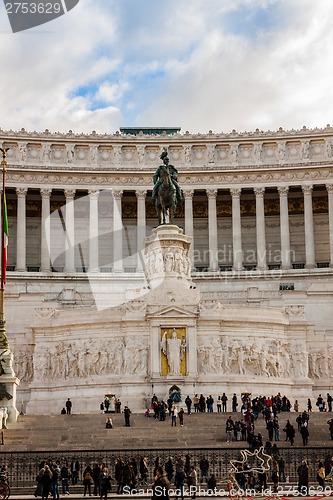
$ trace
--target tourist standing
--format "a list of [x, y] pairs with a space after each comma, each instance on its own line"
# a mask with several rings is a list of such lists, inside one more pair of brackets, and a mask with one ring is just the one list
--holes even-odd
[[320, 487], [324, 488], [325, 484], [325, 469], [324, 464], [321, 460], [318, 464], [318, 467], [316, 472], [317, 478], [318, 483]]
[[191, 411], [192, 401], [190, 397], [188, 396], [190, 395], [188, 395], [185, 400], [185, 402], [187, 409], [187, 414], [190, 415], [191, 415]]
[[233, 412], [237, 412], [238, 403], [237, 398], [236, 392], [235, 394], [234, 392], [232, 399], [232, 410]]
[[74, 457], [70, 465], [71, 475], [72, 485], [76, 485], [78, 480], [78, 477], [80, 469], [80, 465], [78, 460]]
[[50, 492], [51, 486], [51, 481], [52, 473], [47, 463], [44, 467], [44, 471], [41, 477], [42, 489], [42, 500], [47, 500]]
[[308, 444], [308, 440], [309, 434], [307, 423], [306, 423], [302, 425], [301, 428], [300, 432], [302, 437], [303, 442], [303, 446], [306, 446]]
[[130, 427], [130, 417], [131, 411], [127, 405], [126, 407], [125, 405], [124, 410], [125, 426], [128, 427]]
[[176, 406], [174, 405], [173, 404], [171, 412], [172, 422], [172, 426], [176, 426], [177, 424], [177, 419], [178, 411]]
[[162, 466], [159, 466], [156, 472], [155, 478], [154, 478], [152, 498], [154, 500], [168, 500], [169, 498], [169, 491], [171, 487], [170, 483], [164, 470]]
[[70, 399], [69, 397], [65, 404], [66, 408], [66, 410], [67, 414], [71, 414], [72, 408], [72, 403]]
[[199, 412], [199, 398], [197, 394], [195, 394], [193, 398], [194, 411], [195, 413]]
[[234, 423], [230, 415], [226, 423], [226, 440], [227, 442], [231, 442], [232, 438], [232, 434], [234, 429]]
[[200, 474], [200, 483], [202, 482], [205, 477], [206, 484], [207, 483], [209, 478], [208, 479], [209, 462], [208, 460], [204, 455], [199, 462]]
[[174, 467], [173, 458], [170, 456], [167, 461], [165, 465], [165, 470], [166, 470], [168, 481], [169, 479], [170, 483], [174, 475]]
[[89, 496], [91, 496], [91, 492], [92, 476], [92, 469], [90, 465], [91, 464], [88, 464], [85, 469], [83, 473], [83, 479], [84, 491], [84, 495], [85, 497], [88, 490]]
[[69, 496], [69, 486], [70, 472], [68, 466], [66, 462], [63, 462], [60, 472], [60, 475], [62, 487], [62, 494], [68, 494]]
[[224, 392], [221, 398], [222, 402], [222, 412], [226, 412], [227, 410], [227, 403], [228, 399], [225, 393]]
[[180, 424], [180, 426], [183, 426], [184, 424], [184, 409], [182, 408], [181, 407], [178, 413], [179, 420]]
[[299, 479], [298, 484], [298, 488], [299, 492], [303, 495], [307, 495], [308, 493], [309, 472], [309, 470], [308, 465], [306, 460], [302, 460], [301, 464], [298, 468], [297, 470]]

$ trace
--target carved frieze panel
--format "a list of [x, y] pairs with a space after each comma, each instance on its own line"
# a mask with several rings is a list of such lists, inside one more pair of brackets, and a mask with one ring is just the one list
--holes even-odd
[[173, 146], [169, 148], [169, 155], [171, 163], [174, 163], [177, 168], [177, 163], [183, 163], [182, 154], [182, 148], [181, 146], [175, 147], [177, 146]]
[[313, 158], [318, 158], [324, 156], [326, 156], [325, 145], [325, 141], [323, 140], [312, 140], [310, 144], [310, 156]]
[[252, 148], [250, 144], [243, 144], [245, 145], [241, 145], [238, 150], [238, 158], [240, 162], [249, 162], [251, 158], [252, 152]]
[[291, 161], [299, 159], [301, 157], [301, 153], [302, 149], [301, 150], [301, 145], [300, 141], [291, 141], [286, 144], [286, 154], [287, 156]]
[[262, 154], [262, 158], [265, 164], [266, 163], [272, 163], [276, 161], [277, 161], [278, 157], [277, 144], [275, 143], [265, 143], [264, 145], [263, 143]]
[[159, 161], [160, 149], [156, 146], [146, 146], [146, 161], [150, 164], [157, 164], [160, 160]]
[[192, 163], [196, 164], [198, 163], [202, 163], [202, 164], [206, 163], [206, 147], [204, 146], [193, 146], [192, 149]]
[[57, 162], [61, 163], [65, 160], [66, 156], [66, 149], [64, 145], [51, 145], [50, 150], [50, 161], [53, 162]]
[[78, 162], [82, 162], [86, 163], [90, 161], [89, 148], [89, 146], [75, 146], [74, 151], [75, 160]]
[[132, 374], [143, 375], [147, 374], [149, 348], [146, 338], [133, 336], [125, 337], [114, 336], [107, 340], [100, 340], [95, 337], [93, 342], [88, 340], [84, 342], [77, 340], [65, 341], [52, 344], [45, 348], [45, 342], [35, 351], [34, 358], [34, 366], [39, 368], [35, 370], [35, 380], [46, 381], [53, 381], [78, 378], [81, 379], [89, 378], [93, 376], [122, 375]]
[[268, 377], [289, 377], [293, 375], [291, 367], [290, 346], [287, 341], [278, 339], [274, 340], [269, 340], [263, 337], [256, 337], [250, 341], [244, 337], [236, 338], [227, 336], [211, 335], [209, 337], [198, 338], [198, 346], [197, 350], [198, 360], [198, 367], [199, 373], [218, 373], [261, 376]]
[[27, 161], [31, 161], [35, 162], [43, 160], [42, 159], [42, 148], [40, 144], [36, 144], [35, 143], [31, 144], [28, 144], [26, 148], [26, 157]]
[[128, 163], [132, 163], [137, 161], [137, 155], [136, 148], [129, 146], [124, 146], [122, 149], [122, 159], [125, 164]]
[[100, 146], [98, 149], [98, 160], [103, 163], [104, 162], [111, 162], [113, 154], [113, 148], [108, 146], [109, 147], [104, 146]]

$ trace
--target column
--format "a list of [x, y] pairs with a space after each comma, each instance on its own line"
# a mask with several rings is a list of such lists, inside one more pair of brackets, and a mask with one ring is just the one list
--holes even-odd
[[257, 270], [264, 270], [267, 268], [266, 257], [266, 249], [265, 226], [264, 199], [265, 188], [254, 188], [254, 192], [256, 197], [256, 229], [257, 251]]
[[306, 259], [305, 268], [314, 268], [316, 264], [315, 261], [315, 248], [314, 233], [313, 218], [312, 197], [312, 193], [313, 185], [308, 185], [306, 186], [302, 186], [302, 190], [304, 195], [304, 219], [305, 241], [305, 247]]
[[185, 234], [193, 239], [192, 240], [189, 250], [189, 256], [191, 263], [192, 269], [194, 266], [193, 258], [194, 250], [194, 239], [193, 241], [194, 233], [193, 207], [193, 200], [194, 190], [183, 190], [183, 194], [185, 202], [184, 206], [185, 216]]
[[98, 206], [98, 202], [99, 190], [88, 190], [90, 206], [89, 217], [89, 272], [99, 272], [99, 239], [98, 241], [99, 233]]
[[242, 237], [241, 230], [241, 225], [240, 202], [241, 188], [234, 188], [230, 190], [232, 198], [232, 225], [233, 247], [233, 270], [238, 271], [242, 269], [243, 265]]
[[76, 190], [74, 189], [68, 189], [64, 191], [66, 200], [65, 215], [65, 272], [70, 273], [74, 273], [75, 271], [74, 250], [75, 244], [75, 240], [74, 213], [74, 198]]
[[16, 245], [17, 243], [16, 260], [16, 271], [22, 272], [26, 271], [26, 196], [28, 189], [26, 188], [16, 188], [17, 200], [17, 238]]
[[121, 202], [123, 191], [116, 191], [112, 190], [113, 198], [113, 272], [123, 272], [123, 260], [122, 262], [123, 254], [123, 244], [122, 240], [123, 236], [122, 213], [122, 209]]
[[137, 204], [137, 271], [143, 271], [144, 267], [143, 252], [145, 246], [144, 243], [146, 236], [146, 214], [145, 201], [147, 192], [145, 191], [136, 190]]
[[50, 266], [51, 235], [50, 228], [50, 198], [52, 190], [47, 188], [40, 189], [42, 201], [41, 227], [41, 272], [50, 272], [51, 267]]
[[281, 269], [291, 269], [290, 248], [290, 244], [289, 221], [288, 200], [288, 196], [289, 186], [280, 186], [276, 189], [278, 189], [280, 200], [280, 227], [281, 249]]
[[216, 203], [217, 189], [207, 189], [208, 203], [208, 219], [209, 241], [209, 271], [219, 271], [218, 258], [218, 252], [217, 229], [217, 214]]
[[330, 255], [330, 266], [333, 267], [333, 184], [326, 184], [326, 188], [328, 192], [328, 203], [329, 223], [329, 235]]

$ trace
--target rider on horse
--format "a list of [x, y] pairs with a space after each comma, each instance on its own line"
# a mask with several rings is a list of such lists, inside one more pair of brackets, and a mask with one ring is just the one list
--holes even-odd
[[158, 194], [159, 189], [163, 181], [161, 173], [162, 169], [166, 168], [170, 174], [171, 180], [175, 189], [176, 195], [176, 199], [180, 204], [183, 200], [182, 192], [177, 180], [178, 176], [178, 171], [173, 165], [169, 164], [169, 160], [167, 150], [164, 148], [159, 158], [163, 160], [163, 165], [160, 165], [157, 169], [153, 177], [154, 187], [152, 193], [152, 201], [156, 201]]

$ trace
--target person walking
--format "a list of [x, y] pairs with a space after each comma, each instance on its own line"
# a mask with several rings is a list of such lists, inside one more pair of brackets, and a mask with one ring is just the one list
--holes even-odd
[[169, 500], [169, 491], [171, 488], [171, 486], [166, 473], [162, 466], [158, 466], [154, 480], [152, 491], [153, 489], [152, 496], [152, 500]]
[[59, 500], [60, 498], [59, 490], [60, 474], [60, 470], [57, 465], [58, 464], [53, 464], [52, 469], [51, 485], [52, 489], [53, 500]]
[[46, 464], [45, 463], [44, 470], [44, 471], [41, 477], [42, 489], [42, 500], [47, 500], [51, 489], [51, 481], [52, 473], [48, 465]]
[[309, 468], [306, 460], [302, 460], [301, 464], [298, 468], [297, 471], [299, 479], [298, 482], [298, 490], [301, 495], [306, 496], [308, 493], [309, 473]]
[[305, 446], [309, 443], [308, 442], [309, 433], [307, 424], [303, 424], [305, 425], [302, 425], [300, 431], [302, 438], [303, 442], [303, 446]]

